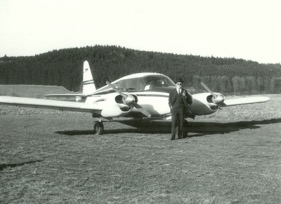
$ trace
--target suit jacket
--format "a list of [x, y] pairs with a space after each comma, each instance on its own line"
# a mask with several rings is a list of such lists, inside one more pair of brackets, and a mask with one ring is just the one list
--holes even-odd
[[177, 108], [183, 108], [187, 110], [189, 110], [189, 105], [193, 104], [192, 103], [192, 98], [191, 94], [187, 91], [188, 90], [182, 89], [181, 93], [178, 93], [176, 89], [174, 89], [170, 92], [169, 97], [169, 108], [170, 106], [171, 110]]

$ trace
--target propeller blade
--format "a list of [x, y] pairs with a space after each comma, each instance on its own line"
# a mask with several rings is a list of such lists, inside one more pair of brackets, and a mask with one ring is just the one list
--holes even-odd
[[202, 82], [201, 83], [201, 84], [207, 91], [213, 95], [215, 94], [209, 89], [209, 87]]
[[133, 105], [136, 109], [149, 118], [151, 117], [151, 115], [148, 111], [138, 104], [136, 103], [133, 104]]
[[126, 95], [124, 93], [119, 90], [113, 85], [108, 81], [106, 81], [106, 84], [109, 86], [115, 91], [119, 94], [124, 97], [126, 97]]

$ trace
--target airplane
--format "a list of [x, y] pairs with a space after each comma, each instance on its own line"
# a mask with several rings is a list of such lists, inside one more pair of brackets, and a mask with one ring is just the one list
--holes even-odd
[[[95, 85], [90, 67], [88, 61], [84, 61], [83, 66], [83, 89], [82, 93], [66, 94], [49, 94], [45, 97], [75, 97], [77, 101], [67, 101], [48, 99], [40, 99], [20, 97], [0, 96], [0, 104], [38, 108], [46, 108], [67, 111], [86, 112], [91, 113], [94, 120], [94, 135], [101, 135], [105, 132], [103, 122], [113, 121], [119, 118], [126, 118], [130, 120], [171, 120], [170, 108], [168, 102], [169, 92], [176, 86], [172, 79], [165, 75], [160, 73], [147, 72], [131, 74], [118, 79], [111, 83], [107, 81], [105, 86], [97, 89]], [[261, 96], [245, 97], [230, 99], [226, 99], [223, 94], [211, 91], [202, 81], [201, 85], [205, 88], [207, 92], [194, 94], [192, 95], [193, 103], [189, 106], [192, 114], [188, 116], [194, 119], [195, 116], [206, 115], [212, 114], [223, 107], [256, 103], [262, 103], [268, 101], [270, 97]]]

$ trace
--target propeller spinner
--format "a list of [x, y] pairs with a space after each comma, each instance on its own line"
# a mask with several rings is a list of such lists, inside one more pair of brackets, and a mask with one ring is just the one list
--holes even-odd
[[137, 97], [133, 95], [129, 94], [126, 94], [121, 91], [118, 89], [108, 81], [106, 81], [106, 84], [109, 86], [115, 91], [122, 96], [122, 100], [124, 104], [130, 106], [130, 107], [134, 107], [143, 114], [148, 117], [151, 117], [151, 115], [146, 109], [141, 106], [142, 105], [137, 104]]

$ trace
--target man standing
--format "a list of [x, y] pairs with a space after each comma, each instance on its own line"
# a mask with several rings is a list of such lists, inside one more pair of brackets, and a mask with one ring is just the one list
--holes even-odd
[[176, 81], [176, 89], [174, 89], [170, 92], [169, 97], [169, 106], [171, 109], [172, 118], [171, 137], [172, 135], [171, 140], [175, 140], [176, 130], [178, 127], [178, 139], [184, 138], [183, 137], [184, 127], [184, 120], [185, 114], [192, 103], [192, 98], [191, 94], [189, 94], [187, 90], [183, 89], [182, 86], [184, 81], [180, 78]]

